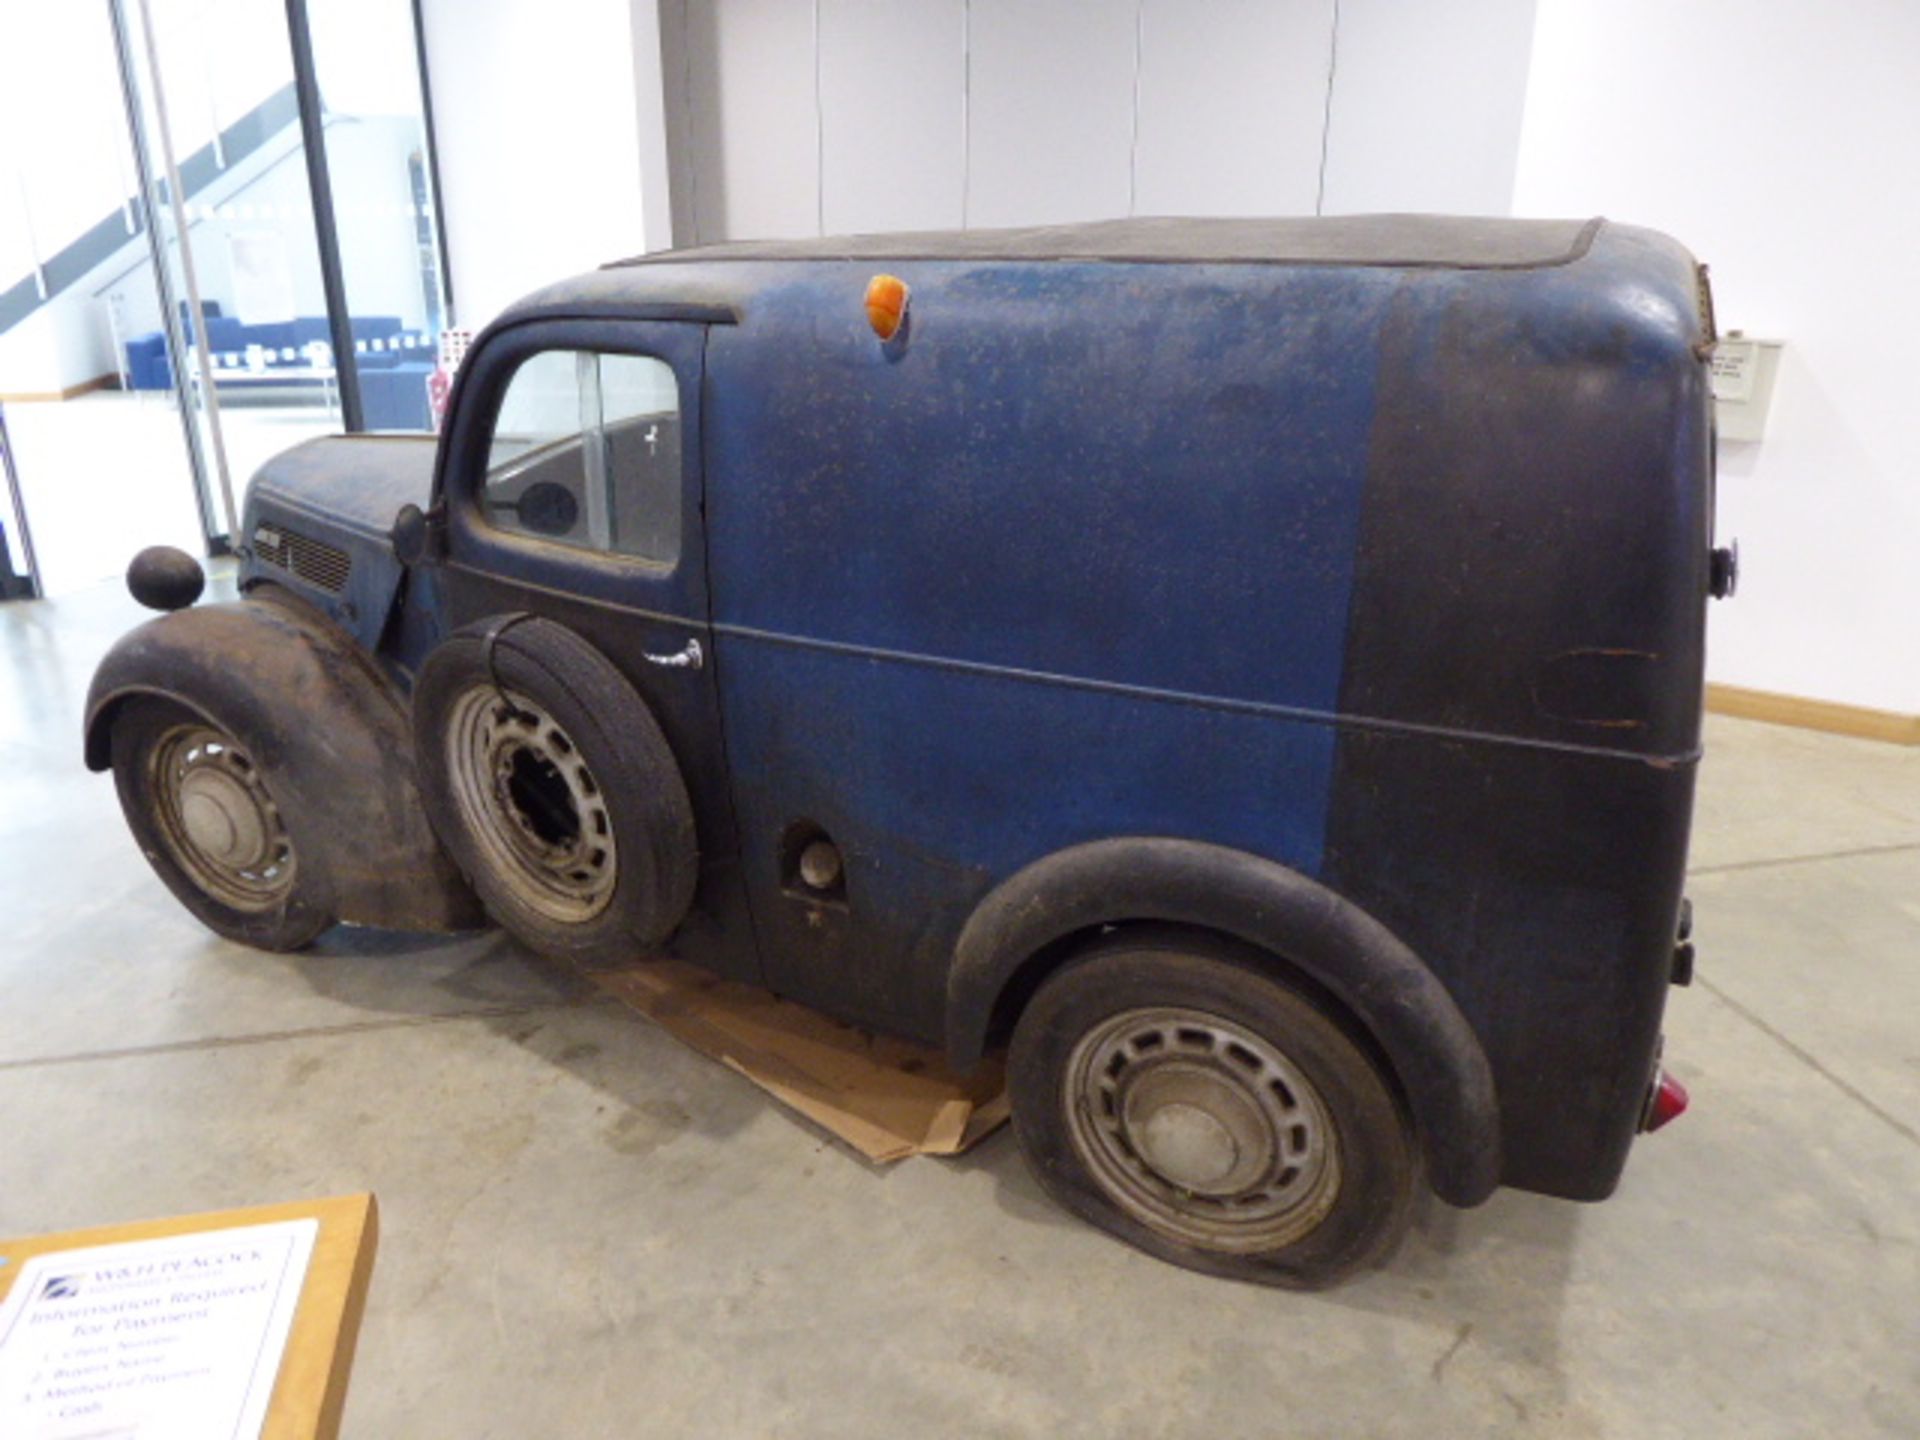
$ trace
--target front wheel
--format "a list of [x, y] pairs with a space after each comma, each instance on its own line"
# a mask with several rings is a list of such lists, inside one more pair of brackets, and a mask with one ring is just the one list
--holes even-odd
[[1023, 1150], [1042, 1184], [1066, 1208], [1150, 1254], [1205, 1273], [1298, 1288], [1324, 1287], [1383, 1257], [1402, 1235], [1410, 1217], [1416, 1165], [1410, 1131], [1394, 1092], [1362, 1042], [1311, 999], [1258, 970], [1259, 957], [1232, 946], [1178, 934], [1122, 934], [1070, 962], [1043, 985], [1020, 1016], [1008, 1060], [1013, 1122]]
[[116, 788], [128, 825], [158, 876], [205, 925], [224, 937], [262, 950], [291, 951], [306, 945], [334, 923], [333, 907], [323, 876], [299, 855], [281, 803], [247, 744], [183, 704], [155, 697], [136, 697], [123, 702], [112, 730], [112, 759]]

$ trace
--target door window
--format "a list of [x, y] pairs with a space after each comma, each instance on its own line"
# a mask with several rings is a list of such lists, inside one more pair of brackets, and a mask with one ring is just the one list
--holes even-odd
[[534, 354], [516, 368], [496, 414], [481, 499], [483, 512], [494, 528], [570, 546], [620, 554], [670, 566], [677, 560], [680, 543], [682, 482], [678, 392], [673, 368], [655, 357], [551, 349]]

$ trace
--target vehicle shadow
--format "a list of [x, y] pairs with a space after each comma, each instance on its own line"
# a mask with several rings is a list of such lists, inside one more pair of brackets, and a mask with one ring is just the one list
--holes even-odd
[[962, 1175], [983, 1174], [992, 1178], [995, 1204], [1008, 1216], [1023, 1223], [1066, 1228], [1079, 1227], [1085, 1223], [1060, 1208], [1040, 1186], [1025, 1161], [1010, 1125], [1003, 1125], [972, 1148], [943, 1162]]
[[[302, 952], [277, 958], [314, 994], [362, 1013], [365, 1023], [472, 1023], [605, 1096], [607, 1103], [603, 1139], [613, 1150], [646, 1154], [684, 1130], [723, 1138], [771, 1111], [869, 1171], [881, 1171], [858, 1152], [802, 1119], [724, 1064], [698, 1052], [596, 985], [591, 977], [570, 964], [532, 952], [500, 929], [440, 934], [336, 926]], [[251, 965], [260, 962], [256, 952], [238, 951]]]
[[370, 1014], [443, 1018], [459, 1014], [579, 1003], [596, 993], [589, 982], [569, 967], [537, 956], [497, 929], [435, 935], [338, 925], [300, 953], [283, 959], [316, 995]]
[[[673, 1142], [689, 1135], [723, 1142], [774, 1113], [826, 1143], [833, 1143], [743, 1076], [695, 1049], [583, 978], [577, 999], [509, 1012], [481, 1012], [477, 1020], [492, 1035], [597, 1094], [602, 1101], [577, 1138], [633, 1160], [651, 1160]], [[864, 1158], [848, 1149], [848, 1157], [865, 1166]]]

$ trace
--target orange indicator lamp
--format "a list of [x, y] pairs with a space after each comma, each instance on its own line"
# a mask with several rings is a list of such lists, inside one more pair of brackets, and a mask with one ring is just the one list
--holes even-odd
[[898, 277], [888, 274], [878, 274], [871, 279], [865, 292], [865, 307], [869, 322], [876, 335], [884, 342], [892, 340], [904, 324], [910, 292], [906, 283]]

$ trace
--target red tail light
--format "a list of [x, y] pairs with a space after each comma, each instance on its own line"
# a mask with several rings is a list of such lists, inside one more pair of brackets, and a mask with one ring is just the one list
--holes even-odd
[[1686, 1111], [1689, 1104], [1689, 1096], [1685, 1086], [1663, 1069], [1656, 1074], [1641, 1127], [1644, 1132], [1651, 1132], [1659, 1129]]

